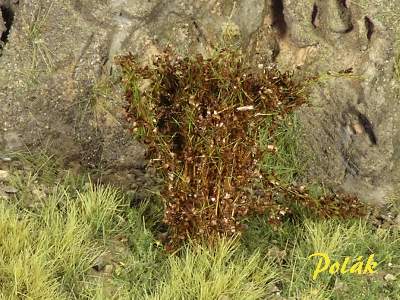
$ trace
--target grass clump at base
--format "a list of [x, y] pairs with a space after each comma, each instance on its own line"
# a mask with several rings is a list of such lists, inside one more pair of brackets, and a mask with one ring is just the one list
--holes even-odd
[[[82, 284], [84, 276], [93, 263], [94, 259], [99, 256], [104, 249], [96, 238], [96, 229], [91, 223], [97, 223], [98, 217], [94, 212], [82, 209], [81, 205], [87, 202], [97, 202], [99, 210], [107, 211], [108, 207], [93, 199], [91, 192], [82, 194], [80, 201], [74, 201], [61, 189], [47, 198], [39, 213], [22, 209], [16, 205], [4, 200], [0, 201], [0, 239], [1, 243], [0, 252], [0, 257], [2, 264], [0, 271], [1, 292], [4, 299], [14, 299], [20, 295], [32, 299], [68, 299], [68, 295], [72, 295], [82, 288], [76, 284]], [[117, 202], [119, 197], [108, 189], [99, 189], [99, 197], [107, 196], [108, 203]]]
[[[400, 232], [398, 228], [383, 229], [372, 226], [365, 220], [339, 220], [335, 219], [323, 220], [304, 219], [302, 223], [294, 223], [287, 221], [282, 225], [279, 231], [272, 231], [267, 224], [263, 223], [265, 219], [252, 220], [252, 224], [243, 236], [241, 249], [249, 254], [256, 250], [273, 261], [273, 268], [277, 273], [275, 284], [279, 287], [280, 293], [286, 299], [384, 299], [398, 299], [400, 288], [400, 256], [396, 250], [400, 244]], [[328, 255], [332, 265], [336, 261], [343, 263], [346, 257], [351, 257], [345, 274], [331, 274], [327, 271], [320, 274], [315, 281], [313, 277], [319, 258], [308, 258], [311, 254], [320, 252]], [[356, 261], [357, 257], [362, 256], [364, 264], [372, 253], [378, 265], [374, 274], [352, 274], [347, 271]], [[396, 279], [391, 282], [384, 279], [387, 274], [393, 275]]]
[[[282, 296], [288, 299], [355, 299], [379, 299], [385, 296], [389, 299], [396, 299], [400, 292], [400, 257], [398, 253], [400, 242], [400, 230], [394, 227], [386, 229], [376, 228], [362, 220], [313, 220], [305, 218], [300, 222], [285, 220], [278, 231], [273, 229], [268, 220], [268, 216], [258, 216], [248, 221], [249, 229], [238, 239], [220, 239], [213, 244], [188, 243], [178, 251], [168, 255], [154, 237], [152, 231], [160, 216], [154, 217], [150, 202], [132, 207], [124, 194], [113, 188], [93, 185], [89, 180], [69, 179], [67, 175], [60, 183], [49, 175], [55, 174], [53, 160], [40, 157], [23, 161], [31, 164], [30, 173], [12, 173], [11, 177], [35, 174], [35, 180], [9, 199], [0, 198], [0, 299], [7, 299], [166, 299], [278, 299]], [[349, 255], [354, 262], [357, 256], [366, 257], [373, 253], [378, 264], [377, 273], [370, 275], [336, 274], [323, 273], [314, 281], [312, 275], [316, 265], [316, 259], [309, 259], [309, 255], [316, 252], [326, 252], [332, 260], [342, 260]], [[42, 206], [26, 207], [19, 197], [26, 199], [30, 189], [47, 182], [47, 190], [51, 191], [41, 198]], [[26, 178], [8, 178], [8, 183], [22, 188]], [[384, 280], [388, 274], [395, 280]]]
[[180, 256], [170, 256], [168, 260], [169, 269], [168, 274], [155, 291], [153, 296], [149, 299], [158, 299], [162, 300], [173, 299], [219, 299], [223, 298], [230, 299], [261, 299], [265, 297], [275, 281], [276, 273], [270, 261], [257, 252], [248, 255], [238, 251], [238, 241], [221, 239], [213, 249], [208, 246], [190, 245], [185, 247]]
[[302, 87], [291, 79], [291, 73], [281, 73], [273, 67], [255, 71], [246, 66], [240, 53], [224, 49], [208, 59], [200, 56], [182, 58], [167, 50], [155, 59], [153, 66], [142, 67], [132, 55], [119, 57], [117, 61], [122, 68], [127, 103], [127, 118], [132, 122], [134, 134], [148, 145], [150, 162], [164, 175], [165, 187], [161, 194], [165, 202], [164, 222], [169, 226], [170, 232], [167, 246], [173, 248], [189, 237], [194, 239], [207, 237], [210, 241], [215, 236], [238, 234], [243, 230], [242, 220], [254, 214], [268, 212], [270, 223], [279, 223], [287, 215], [293, 203], [297, 203], [313, 210], [324, 216], [348, 216], [361, 214], [361, 207], [356, 198], [348, 196], [343, 202], [335, 195], [323, 198], [321, 204], [310, 197], [304, 188], [300, 189], [282, 182], [281, 175], [285, 175], [290, 182], [295, 172], [294, 167], [278, 170], [276, 166], [282, 165], [281, 146], [285, 152], [292, 146], [289, 140], [281, 144], [273, 142], [284, 141], [279, 136], [283, 122], [294, 109], [305, 102]]
[[[393, 300], [398, 298], [400, 285], [398, 280], [390, 283], [383, 278], [389, 273], [398, 277], [400, 258], [395, 249], [400, 245], [399, 229], [377, 229], [363, 221], [338, 222], [334, 220], [322, 222], [306, 222], [303, 233], [299, 235], [299, 242], [293, 249], [293, 256], [290, 262], [296, 275], [291, 278], [292, 288], [290, 292], [291, 296], [298, 296], [302, 293], [306, 294], [306, 291], [311, 291], [317, 287], [325, 293], [325, 299], [374, 299], [386, 296]], [[330, 274], [324, 271], [315, 281], [310, 278], [315, 269], [318, 259], [305, 259], [309, 254], [320, 252], [328, 254], [332, 262], [336, 261], [343, 262], [346, 256], [351, 258], [348, 269], [356, 262], [357, 257], [362, 256], [364, 263], [370, 255], [374, 253], [374, 258], [378, 265], [374, 274]]]
[[268, 150], [268, 145], [274, 151], [265, 151], [261, 161], [261, 169], [268, 174], [275, 174], [283, 183], [288, 184], [295, 182], [298, 176], [302, 174], [303, 168], [302, 163], [298, 157], [299, 145], [299, 140], [297, 135], [299, 134], [299, 126], [297, 118], [295, 114], [290, 114], [283, 119], [279, 121], [275, 130], [271, 134], [270, 125], [272, 120], [267, 120], [265, 125], [260, 130], [259, 144], [261, 148]]
[[[179, 253], [167, 257], [151, 233], [153, 216], [147, 216], [154, 211], [145, 203], [131, 208], [121, 192], [109, 187], [95, 186], [88, 180], [82, 186], [75, 181], [66, 179], [61, 184], [52, 179], [48, 189], [53, 191], [41, 199], [42, 206], [36, 207], [27, 207], [19, 197], [27, 198], [28, 192], [20, 190], [12, 199], [0, 198], [0, 258], [2, 262], [0, 269], [0, 298], [5, 299], [151, 299], [176, 299], [177, 295], [188, 296], [184, 299], [197, 299], [201, 294], [204, 299], [211, 299], [207, 296], [232, 295], [233, 299], [260, 299], [274, 274], [267, 262], [257, 253], [248, 257], [243, 254], [237, 254], [237, 241], [221, 241], [214, 249], [189, 245]], [[42, 165], [41, 155], [32, 165], [32, 173], [37, 175], [36, 180], [26, 187], [30, 189], [50, 179], [46, 176], [53, 173], [52, 164]], [[26, 178], [8, 178], [10, 184], [24, 182]], [[112, 267], [108, 274], [103, 270], [105, 263]], [[183, 287], [181, 282], [190, 277], [192, 281]]]

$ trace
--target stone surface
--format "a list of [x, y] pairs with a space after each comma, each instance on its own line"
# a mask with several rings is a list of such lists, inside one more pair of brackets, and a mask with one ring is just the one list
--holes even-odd
[[[1, 37], [6, 30], [5, 22], [4, 21], [3, 16], [4, 15], [0, 14], [0, 35]], [[1, 6], [1, 1], [0, 4]]]
[[11, 186], [6, 186], [2, 189], [5, 193], [10, 194], [14, 194], [18, 192], [19, 191], [15, 188]]
[[[328, 76], [317, 85], [313, 86], [311, 96], [312, 106], [303, 110], [301, 118], [305, 131], [304, 140], [310, 152], [315, 153], [316, 158], [309, 169], [312, 177], [321, 179], [347, 192], [351, 192], [370, 202], [383, 203], [385, 198], [396, 191], [399, 169], [395, 166], [397, 159], [393, 159], [397, 151], [395, 146], [398, 142], [399, 115], [398, 94], [396, 87], [398, 80], [394, 75], [394, 58], [395, 32], [381, 22], [377, 16], [368, 15], [354, 7], [336, 7], [329, 1], [320, 3], [318, 11], [321, 17], [315, 30], [320, 38], [313, 54], [313, 62], [304, 66], [307, 71], [324, 73], [328, 71], [335, 72], [352, 68], [354, 75], [339, 74]], [[346, 30], [339, 30], [339, 28], [348, 26]], [[338, 20], [334, 21], [335, 15]]]
[[[169, 44], [182, 54], [198, 52], [206, 54], [214, 47], [228, 44], [242, 49], [254, 65], [275, 63], [284, 70], [298, 70], [298, 76], [323, 75], [311, 88], [310, 104], [298, 113], [305, 133], [303, 138], [306, 158], [312, 157], [307, 180], [317, 180], [342, 190], [356, 193], [367, 201], [379, 203], [396, 190], [400, 177], [400, 150], [396, 146], [400, 142], [398, 93], [395, 89], [398, 84], [393, 73], [396, 30], [399, 26], [400, 2], [396, 0], [383, 2], [375, 0], [346, 1], [326, 0], [245, 0], [241, 1], [221, 0], [174, 0], [170, 1], [108, 0], [69, 0], [5, 1], [1, 4], [14, 14], [7, 41], [0, 57], [0, 152], [28, 148], [44, 147], [53, 154], [64, 157], [66, 164], [78, 163], [84, 167], [101, 168], [103, 176], [125, 185], [136, 185], [143, 162], [144, 149], [132, 139], [124, 119], [123, 101], [113, 60], [115, 55], [131, 51], [147, 62]], [[353, 74], [337, 72], [352, 68]]]

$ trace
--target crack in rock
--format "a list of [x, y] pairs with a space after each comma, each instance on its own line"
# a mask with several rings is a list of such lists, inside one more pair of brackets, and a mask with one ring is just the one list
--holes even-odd
[[[9, 40], [9, 36], [14, 22], [15, 12], [15, 6], [18, 5], [18, 1], [6, 1], [0, 0], [0, 51], [5, 45]], [[1, 51], [0, 54], [1, 56]]]

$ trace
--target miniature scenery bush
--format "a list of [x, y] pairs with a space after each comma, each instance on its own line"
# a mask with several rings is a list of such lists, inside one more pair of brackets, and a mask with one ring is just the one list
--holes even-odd
[[240, 53], [224, 49], [206, 60], [200, 55], [185, 58], [175, 55], [171, 50], [167, 50], [155, 59], [152, 66], [141, 66], [133, 55], [119, 57], [116, 62], [122, 67], [123, 83], [126, 89], [127, 117], [132, 124], [132, 130], [141, 141], [148, 145], [149, 166], [155, 167], [163, 176], [165, 184], [161, 194], [165, 202], [164, 223], [169, 226], [168, 247], [173, 247], [189, 237], [212, 239], [217, 236], [238, 234], [244, 229], [242, 220], [254, 214], [267, 214], [271, 224], [279, 224], [284, 217], [290, 214], [291, 204], [296, 203], [308, 208], [322, 216], [337, 216], [357, 215], [362, 213], [361, 205], [355, 197], [347, 196], [345, 200], [336, 195], [326, 195], [320, 199], [312, 199], [305, 188], [292, 186], [283, 183], [274, 171], [262, 167], [263, 156], [280, 152], [271, 138], [271, 144], [263, 145], [259, 142], [261, 134], [272, 137], [283, 120], [305, 101], [304, 88], [292, 80], [291, 73], [280, 73], [275, 67], [253, 70], [246, 65]]

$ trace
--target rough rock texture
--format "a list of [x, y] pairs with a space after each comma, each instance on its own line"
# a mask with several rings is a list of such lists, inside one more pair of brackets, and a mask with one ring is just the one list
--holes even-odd
[[4, 19], [2, 14], [0, 14], [0, 38], [6, 30], [7, 29], [5, 25]]
[[[308, 49], [312, 54], [312, 62], [304, 62], [303, 71], [314, 73], [337, 72], [335, 76], [328, 76], [312, 89], [311, 99], [313, 106], [303, 110], [301, 118], [305, 131], [304, 142], [316, 155], [309, 169], [312, 176], [335, 185], [348, 192], [356, 193], [365, 200], [379, 203], [396, 191], [399, 173], [395, 158], [399, 142], [397, 133], [400, 125], [398, 116], [400, 111], [398, 87], [398, 80], [394, 75], [394, 55], [395, 33], [389, 27], [379, 20], [379, 16], [372, 13], [367, 14], [353, 5], [348, 7], [346, 2], [330, 1], [320, 1], [313, 5], [307, 6], [286, 7], [283, 14], [296, 15], [304, 15], [313, 8], [311, 26], [296, 39], [289, 38], [300, 30], [297, 23], [293, 25], [288, 21], [288, 54], [297, 52], [293, 48]], [[283, 65], [289, 61], [284, 55], [278, 58]], [[340, 72], [349, 68], [353, 71], [352, 75]]]
[[[299, 76], [326, 74], [312, 87], [311, 104], [299, 113], [304, 129], [304, 152], [313, 157], [308, 177], [350, 192], [355, 192], [368, 201], [379, 202], [396, 189], [400, 170], [400, 151], [396, 146], [400, 140], [398, 96], [394, 74], [394, 49], [400, 11], [400, 1], [390, 0], [383, 4], [376, 0], [345, 1], [331, 0], [245, 0], [239, 1], [195, 0], [147, 0], [62, 0], [8, 1], [0, 0], [2, 17], [5, 21], [5, 31], [0, 18], [0, 29], [5, 46], [0, 57], [0, 151], [11, 151], [23, 148], [45, 147], [51, 152], [64, 157], [67, 163], [102, 169], [102, 175], [125, 185], [142, 177], [143, 149], [131, 137], [124, 121], [123, 101], [118, 86], [113, 59], [115, 55], [129, 51], [138, 54], [145, 62], [169, 43], [182, 54], [197, 52], [207, 54], [212, 48], [227, 44], [241, 47], [255, 65], [276, 63], [283, 69], [297, 69]], [[352, 68], [353, 74], [336, 72]]]

